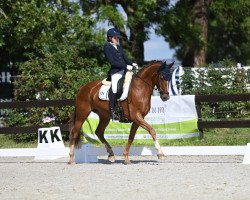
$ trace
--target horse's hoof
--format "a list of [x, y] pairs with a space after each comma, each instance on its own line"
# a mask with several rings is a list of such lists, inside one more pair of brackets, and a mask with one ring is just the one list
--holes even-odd
[[124, 165], [128, 165], [131, 164], [131, 161], [127, 159], [125, 159], [124, 164]]
[[157, 154], [159, 160], [164, 160], [165, 159], [165, 155], [163, 154]]
[[71, 165], [72, 166], [76, 164], [74, 161], [70, 161], [69, 160], [68, 165]]
[[115, 156], [109, 156], [108, 159], [111, 163], [115, 163]]

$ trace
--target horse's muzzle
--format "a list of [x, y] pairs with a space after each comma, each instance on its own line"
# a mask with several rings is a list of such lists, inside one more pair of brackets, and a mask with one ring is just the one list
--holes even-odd
[[169, 94], [160, 94], [160, 99], [161, 97], [162, 101], [165, 101], [169, 100], [170, 97]]

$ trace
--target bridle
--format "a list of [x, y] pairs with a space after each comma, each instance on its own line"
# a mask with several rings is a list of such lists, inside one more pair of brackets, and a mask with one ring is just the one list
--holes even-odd
[[[157, 77], [158, 81], [156, 84], [156, 87], [160, 94], [161, 95], [167, 94], [163, 92], [158, 84], [160, 81], [160, 76], [161, 74], [164, 78], [165, 76], [163, 75], [167, 75], [168, 76], [172, 74], [170, 73], [165, 72], [161, 71], [163, 72], [155, 72], [157, 73]], [[152, 88], [154, 88], [154, 86], [150, 84], [141, 78], [138, 74], [134, 74], [134, 76], [138, 77], [141, 81], [145, 83]], [[165, 80], [169, 82], [170, 80], [171, 79], [167, 80]]]
[[[162, 77], [160, 77], [161, 75], [166, 82], [167, 80], [169, 84], [170, 81], [171, 73], [168, 73], [163, 71], [161, 72], [156, 73], [158, 74], [158, 81], [156, 85], [158, 90], [160, 94], [161, 95], [165, 95], [165, 94], [169, 95], [169, 93], [166, 93], [161, 90], [159, 85], [157, 85], [160, 83], [160, 78]], [[168, 78], [165, 78], [166, 77]], [[168, 85], [167, 86], [168, 88]]]

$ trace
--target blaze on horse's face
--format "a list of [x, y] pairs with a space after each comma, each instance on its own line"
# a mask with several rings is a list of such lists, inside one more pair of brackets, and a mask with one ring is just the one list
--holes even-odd
[[170, 98], [168, 88], [169, 88], [169, 84], [171, 77], [170, 67], [171, 68], [173, 66], [174, 62], [170, 64], [167, 64], [165, 61], [158, 70], [157, 75], [158, 73], [158, 76], [157, 87], [160, 93], [160, 99], [161, 97], [162, 101], [166, 101]]

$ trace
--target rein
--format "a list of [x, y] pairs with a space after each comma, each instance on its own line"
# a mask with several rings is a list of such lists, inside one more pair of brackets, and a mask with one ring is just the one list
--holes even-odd
[[[144, 80], [138, 75], [136, 74], [133, 75], [137, 77], [143, 82], [146, 83], [146, 84], [154, 89], [155, 89], [155, 87]], [[162, 93], [159, 89], [157, 84], [156, 83], [156, 87], [160, 92], [161, 93]], [[158, 78], [159, 78], [159, 77], [158, 76]]]
[[151, 87], [152, 87], [154, 86], [148, 83], [139, 76], [140, 75], [135, 74], [133, 75], [139, 78], [139, 79]]
[[[152, 85], [148, 83], [144, 80], [138, 75], [137, 74], [133, 74], [133, 77], [138, 77], [138, 78], [149, 86], [153, 88], [154, 88], [153, 85]], [[128, 104], [132, 103], [131, 102], [131, 101], [128, 100], [130, 95], [128, 94], [127, 103]], [[129, 90], [129, 93], [131, 92], [130, 88], [132, 87], [133, 81], [132, 79]], [[128, 110], [129, 110], [129, 109], [128, 108]], [[130, 114], [129, 113], [129, 115], [130, 115]]]
[[[148, 83], [139, 76], [140, 75], [135, 74], [132, 76], [137, 77], [138, 77], [138, 78], [149, 86], [154, 88], [153, 85], [152, 85]], [[126, 101], [127, 101], [127, 107], [129, 115], [129, 118], [131, 118], [131, 112], [130, 114], [129, 103], [130, 105], [131, 101], [129, 101], [129, 96], [130, 96], [128, 93], [128, 97]], [[133, 82], [133, 80], [131, 81], [132, 83], [130, 84], [130, 89], [132, 86]], [[131, 91], [129, 88], [129, 94]]]
[[[138, 77], [138, 78], [149, 86], [154, 89], [154, 86], [150, 84], [141, 78], [139, 75], [135, 74], [133, 75], [137, 77]], [[167, 78], [168, 77], [172, 74], [170, 73], [162, 72], [161, 73], [164, 77], [164, 74]], [[159, 90], [160, 94], [162, 94], [164, 93], [160, 90], [158, 85], [156, 84], [157, 89]], [[158, 74], [158, 78], [159, 80], [159, 76]]]

